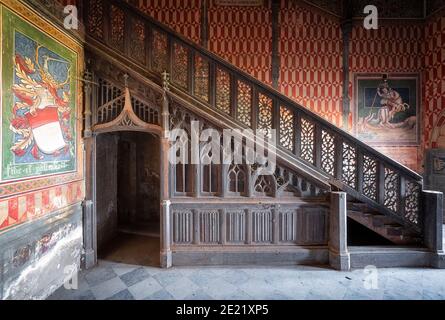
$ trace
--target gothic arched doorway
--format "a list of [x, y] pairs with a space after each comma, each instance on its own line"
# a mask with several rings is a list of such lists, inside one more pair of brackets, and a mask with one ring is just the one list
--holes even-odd
[[159, 174], [160, 168], [159, 137], [148, 133], [133, 131], [118, 131], [99, 134], [96, 138], [96, 213], [98, 258], [101, 259], [130, 264], [155, 266], [159, 266], [160, 238], [159, 232], [160, 228], [160, 178]]

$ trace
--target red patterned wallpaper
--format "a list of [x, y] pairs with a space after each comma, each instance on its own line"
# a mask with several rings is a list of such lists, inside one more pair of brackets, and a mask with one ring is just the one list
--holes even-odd
[[201, 1], [193, 0], [183, 0], [179, 1], [175, 0], [138, 0], [132, 1], [137, 3], [139, 9], [145, 13], [151, 16], [158, 21], [169, 26], [177, 32], [187, 37], [196, 43], [200, 43], [200, 11]]
[[[425, 30], [425, 51], [424, 94], [424, 116], [423, 114], [424, 127], [423, 144], [425, 148], [438, 147], [445, 148], [444, 137], [445, 133], [443, 120], [439, 125], [438, 122], [440, 114], [444, 112], [445, 108], [445, 16], [443, 11], [441, 15], [437, 15], [427, 22]], [[432, 137], [432, 130], [438, 131], [438, 134]], [[440, 134], [442, 137], [439, 139]]]
[[281, 26], [280, 56], [281, 58], [280, 89], [283, 93], [327, 119], [338, 126], [342, 126], [342, 48], [341, 31], [338, 19], [301, 6], [297, 3], [283, 0], [281, 4], [280, 22]]
[[253, 76], [271, 85], [271, 46], [272, 42], [271, 15], [271, 10], [269, 5], [254, 7], [215, 6], [210, 0], [209, 15], [209, 49]]

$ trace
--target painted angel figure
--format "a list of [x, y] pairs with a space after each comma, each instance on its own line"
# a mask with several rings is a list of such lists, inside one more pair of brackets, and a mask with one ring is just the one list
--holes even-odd
[[[42, 56], [43, 66], [39, 62], [39, 51], [43, 46], [37, 46], [35, 53], [35, 65], [29, 57], [25, 57], [17, 53], [14, 60], [15, 70], [19, 83], [13, 85], [12, 90], [17, 100], [13, 108], [14, 117], [11, 121], [10, 129], [21, 137], [10, 150], [20, 157], [25, 155], [29, 147], [34, 158], [39, 160], [43, 158], [40, 153], [55, 156], [69, 151], [69, 146], [67, 142], [71, 140], [70, 125], [71, 109], [69, 105], [70, 90], [64, 90], [70, 79], [70, 67], [68, 62], [47, 56]], [[59, 82], [50, 74], [49, 63], [59, 63], [67, 65], [67, 75], [65, 81]]]

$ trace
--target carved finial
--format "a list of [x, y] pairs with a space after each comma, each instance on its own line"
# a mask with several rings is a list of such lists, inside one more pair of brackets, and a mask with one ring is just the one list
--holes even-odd
[[87, 81], [91, 81], [92, 77], [92, 73], [86, 69], [85, 69], [83, 73], [83, 79]]
[[128, 80], [129, 76], [126, 72], [124, 75], [124, 82], [126, 89], [128, 86]]
[[166, 71], [165, 70], [162, 74], [162, 82], [163, 80], [162, 84], [163, 88], [165, 91], [169, 91], [169, 87], [170, 81], [169, 73]]

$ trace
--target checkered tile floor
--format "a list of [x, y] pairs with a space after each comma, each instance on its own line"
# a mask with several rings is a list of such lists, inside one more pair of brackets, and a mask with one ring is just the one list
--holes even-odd
[[194, 300], [228, 299], [239, 300], [266, 299], [319, 299], [323, 300], [332, 299], [436, 299], [445, 300], [445, 270], [423, 269], [379, 269], [377, 275], [374, 289], [366, 289], [367, 275], [362, 269], [349, 272], [339, 272], [324, 268], [295, 266], [289, 267], [179, 267], [167, 269], [129, 265], [103, 261], [99, 261], [98, 267], [79, 273], [77, 290], [66, 290], [63, 286], [48, 298], [53, 300], [92, 299], [145, 300], [181, 299]]

